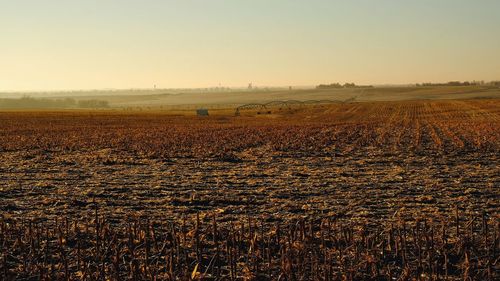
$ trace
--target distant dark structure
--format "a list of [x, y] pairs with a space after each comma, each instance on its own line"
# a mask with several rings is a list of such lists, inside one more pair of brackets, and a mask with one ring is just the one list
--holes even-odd
[[209, 116], [209, 114], [208, 109], [198, 109], [196, 110], [197, 116]]
[[354, 102], [356, 99], [356, 97], [352, 97], [345, 100], [311, 100], [301, 101], [295, 100], [273, 101], [265, 103], [252, 103], [246, 104], [239, 106], [235, 109], [235, 116], [241, 116], [241, 111], [246, 110], [257, 110], [257, 114], [272, 114], [271, 108], [276, 108], [280, 111], [283, 109], [292, 109], [292, 107], [308, 105], [334, 104], [342, 104]]

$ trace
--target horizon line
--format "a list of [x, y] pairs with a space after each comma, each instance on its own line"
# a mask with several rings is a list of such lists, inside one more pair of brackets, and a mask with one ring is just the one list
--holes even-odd
[[[0, 94], [5, 93], [13, 94], [32, 93], [56, 93], [79, 92], [117, 91], [153, 91], [176, 90], [199, 90], [228, 89], [236, 89], [234, 90], [248, 89], [248, 86], [225, 86], [221, 85], [219, 86], [197, 87], [156, 87], [144, 88], [146, 87], [113, 88], [108, 87], [100, 88], [91, 88], [69, 89], [42, 89], [20, 90], [0, 90]], [[359, 84], [359, 86], [368, 86], [381, 87], [385, 86], [389, 87], [402, 86], [416, 86], [419, 84], [424, 84], [428, 83], [437, 84], [453, 82], [480, 82], [486, 84], [500, 81], [500, 79], [496, 80], [488, 80], [490, 81], [482, 80], [452, 80], [444, 82], [423, 82], [401, 83], [377, 83]], [[314, 88], [321, 84], [316, 85], [281, 85], [277, 86], [263, 85], [253, 85], [254, 89], [266, 89], [295, 88]], [[332, 83], [340, 83], [338, 82], [329, 82]], [[345, 83], [351, 83], [350, 81]]]

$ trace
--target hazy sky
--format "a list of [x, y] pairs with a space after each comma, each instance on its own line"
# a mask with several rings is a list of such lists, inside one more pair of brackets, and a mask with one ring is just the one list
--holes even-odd
[[457, 80], [500, 80], [500, 1], [496, 0], [299, 0], [48, 0], [0, 0], [0, 90], [42, 90], [118, 88], [180, 87], [242, 86], [252, 82], [257, 85], [312, 85], [329, 82], [384, 83], [402, 83]]

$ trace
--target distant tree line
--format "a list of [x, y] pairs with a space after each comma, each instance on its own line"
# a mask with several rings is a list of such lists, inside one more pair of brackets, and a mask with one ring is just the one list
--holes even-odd
[[439, 86], [470, 86], [485, 85], [485, 82], [483, 81], [471, 81], [473, 82], [466, 81], [462, 82], [458, 81], [449, 81], [451, 82], [443, 83], [426, 83], [416, 84], [417, 87]]
[[368, 85], [365, 86], [361, 85], [357, 85], [354, 83], [344, 83], [343, 85], [339, 83], [332, 83], [330, 84], [321, 84], [316, 87], [316, 89], [331, 89], [350, 88], [370, 88], [374, 86]]
[[9, 109], [34, 109], [38, 108], [43, 109], [53, 109], [76, 108], [109, 108], [109, 102], [101, 100], [94, 99], [86, 100], [76, 100], [72, 98], [35, 98], [26, 96], [19, 98], [0, 99], [0, 108]]
[[93, 100], [79, 100], [78, 103], [78, 107], [81, 108], [108, 108], [109, 106], [109, 101], [99, 100], [91, 99]]

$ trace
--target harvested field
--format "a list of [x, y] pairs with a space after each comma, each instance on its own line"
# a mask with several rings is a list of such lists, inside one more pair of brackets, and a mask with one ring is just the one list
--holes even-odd
[[5, 279], [44, 280], [66, 279], [106, 280], [175, 280], [201, 279], [224, 280], [248, 279], [263, 280], [408, 280], [420, 278], [424, 280], [493, 280], [499, 277], [500, 226], [500, 102], [497, 98], [480, 100], [419, 101], [359, 103], [300, 107], [289, 110], [273, 109], [271, 115], [256, 115], [252, 112], [243, 112], [241, 117], [221, 114], [204, 118], [156, 112], [126, 113], [114, 111], [60, 112], [0, 112], [0, 255], [0, 276]]

